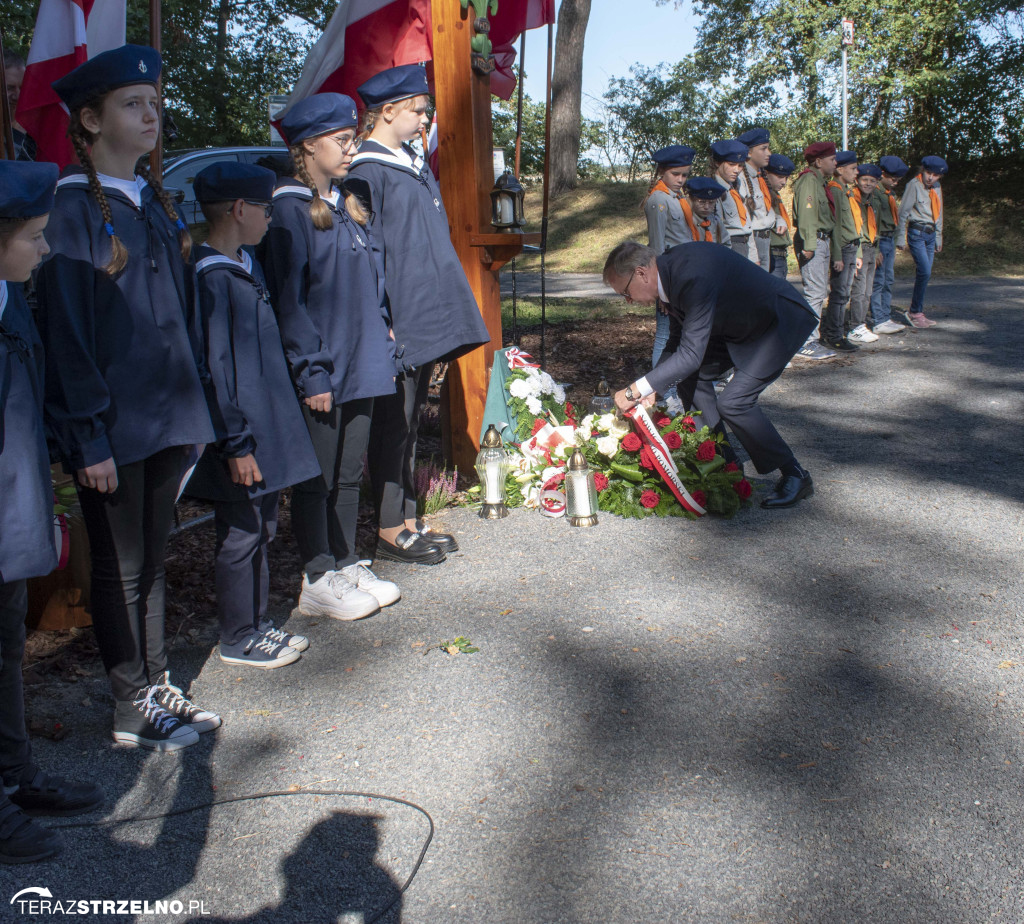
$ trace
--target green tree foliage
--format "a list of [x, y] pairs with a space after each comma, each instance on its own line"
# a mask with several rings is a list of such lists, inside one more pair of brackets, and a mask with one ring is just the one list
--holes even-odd
[[[528, 95], [524, 95], [521, 154], [521, 174], [528, 177], [542, 175], [544, 166], [545, 131], [545, 107], [543, 102], [535, 102]], [[492, 121], [495, 148], [504, 150], [507, 165], [510, 169], [514, 166], [517, 100], [514, 93], [509, 102], [492, 97]], [[600, 148], [603, 142], [603, 129], [599, 122], [582, 117], [580, 152], [578, 158], [578, 174], [584, 177], [592, 175], [596, 169], [596, 163], [589, 155], [595, 148]]]
[[937, 150], [955, 158], [1020, 150], [1024, 109], [1024, 18], [1016, 0], [919, 0], [905, 5], [879, 0], [694, 0], [694, 10], [701, 18], [694, 67], [704, 80], [732, 85], [743, 116], [768, 115], [758, 95], [766, 86], [774, 89], [800, 143], [822, 135], [835, 136], [840, 114], [840, 20], [847, 16], [856, 22], [856, 43], [849, 55], [851, 144], [868, 157], [891, 151], [911, 158]]

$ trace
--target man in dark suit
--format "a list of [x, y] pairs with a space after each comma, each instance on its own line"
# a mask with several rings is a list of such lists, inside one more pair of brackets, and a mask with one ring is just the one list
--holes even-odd
[[[700, 410], [705, 424], [722, 432], [726, 424], [748, 453], [759, 474], [780, 470], [781, 476], [772, 494], [761, 503], [766, 508], [789, 507], [813, 495], [813, 480], [759, 406], [758, 397], [781, 373], [818, 322], [810, 306], [793, 287], [726, 248], [704, 242], [675, 247], [660, 256], [641, 244], [626, 241], [611, 252], [604, 268], [603, 281], [631, 302], [647, 304], [663, 301], [674, 323], [669, 343], [656, 369], [615, 395], [616, 404], [623, 411], [639, 403], [652, 404], [655, 394], [678, 382], [678, 393], [685, 406]], [[735, 371], [732, 379], [716, 398], [713, 382], [731, 366]]]

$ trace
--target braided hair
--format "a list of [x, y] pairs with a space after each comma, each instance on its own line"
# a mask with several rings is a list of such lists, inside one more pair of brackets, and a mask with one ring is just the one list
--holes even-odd
[[[302, 143], [289, 147], [295, 170], [293, 175], [311, 190], [313, 198], [310, 204], [310, 214], [313, 225], [318, 230], [328, 230], [334, 225], [327, 203], [323, 200], [315, 183], [309, 174], [305, 162], [305, 149]], [[360, 225], [365, 226], [369, 216], [357, 196], [345, 190], [345, 205], [348, 215]]]
[[[98, 113], [102, 109], [105, 93], [100, 93], [85, 101], [71, 112], [68, 134], [80, 163], [86, 172], [90, 190], [100, 209], [105, 229], [111, 244], [111, 258], [103, 268], [110, 276], [115, 276], [125, 269], [128, 259], [128, 250], [115, 232], [110, 206], [97, 175], [89, 150], [93, 138], [81, 121], [81, 110], [88, 109]], [[178, 214], [171, 196], [163, 188], [159, 180], [147, 168], [145, 178], [159, 200], [168, 217], [178, 230], [179, 242], [183, 259], [188, 262], [191, 258], [192, 238], [187, 226]]]

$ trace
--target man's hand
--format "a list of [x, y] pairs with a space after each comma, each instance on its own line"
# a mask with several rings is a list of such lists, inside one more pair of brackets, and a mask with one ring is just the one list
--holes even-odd
[[882, 253], [878, 252], [875, 259], [876, 265], [878, 267], [882, 266], [884, 262], [884, 257]]
[[315, 412], [327, 413], [332, 409], [333, 399], [332, 393], [328, 392], [322, 394], [305, 398], [303, 402]]
[[863, 264], [863, 262], [862, 258], [857, 258], [856, 261], [856, 270], [858, 271], [862, 268]]
[[844, 263], [841, 259], [836, 261], [834, 261], [832, 265], [835, 272], [842, 272], [844, 267]]
[[263, 476], [254, 457], [251, 453], [239, 458], [231, 458], [226, 461], [233, 484], [250, 487], [263, 481]]
[[814, 251], [809, 251], [805, 250], [801, 252], [804, 259], [809, 261], [814, 255]]
[[117, 490], [118, 482], [116, 466], [114, 461], [112, 457], [104, 461], [76, 471], [76, 475], [79, 482], [82, 486], [87, 487], [102, 493], [112, 493]]
[[940, 253], [942, 251], [942, 247], [943, 246], [940, 245], [936, 246], [935, 251], [936, 253]]

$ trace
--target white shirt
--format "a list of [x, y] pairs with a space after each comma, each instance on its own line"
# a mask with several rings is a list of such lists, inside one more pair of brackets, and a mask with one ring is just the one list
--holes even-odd
[[96, 174], [101, 185], [117, 190], [129, 198], [136, 207], [140, 209], [142, 201], [141, 192], [148, 184], [142, 177], [137, 176], [132, 180], [125, 180], [100, 173]]

